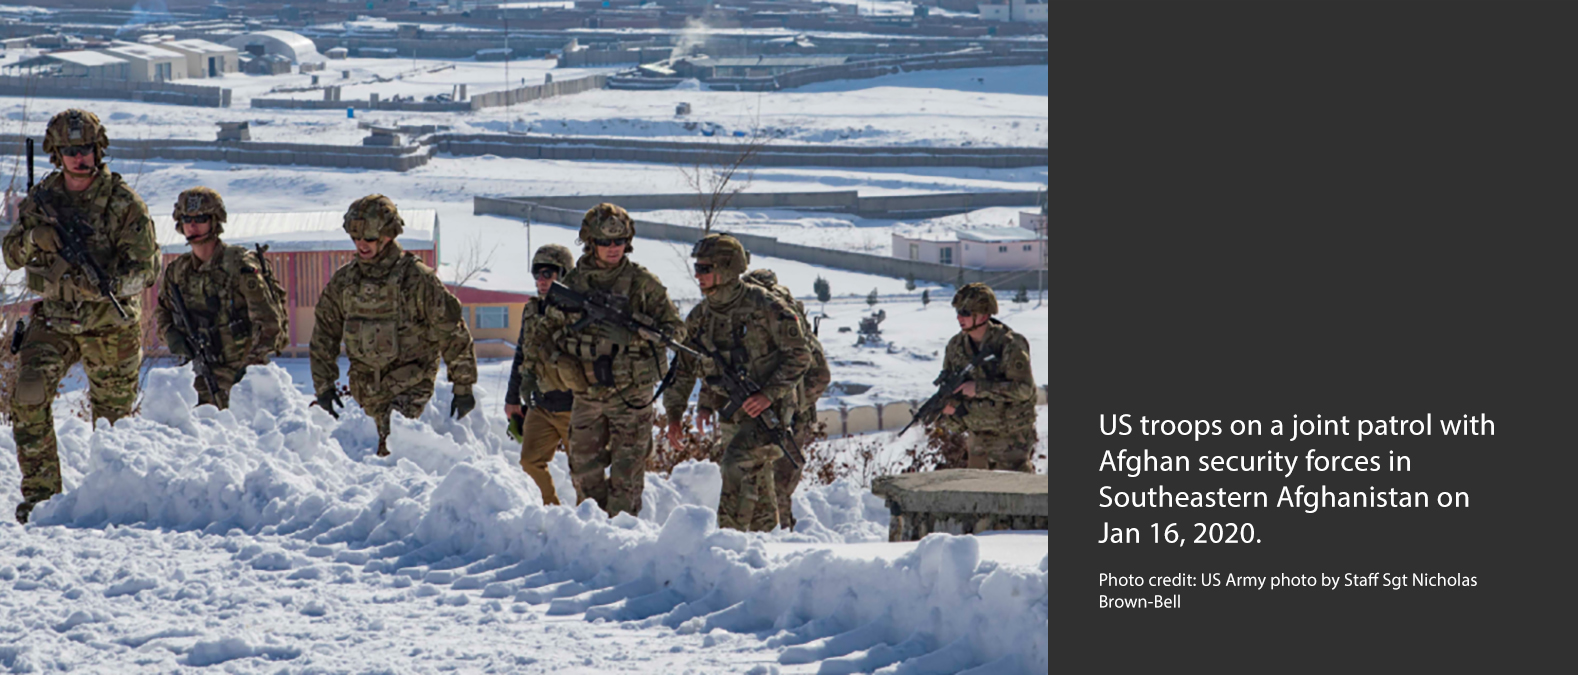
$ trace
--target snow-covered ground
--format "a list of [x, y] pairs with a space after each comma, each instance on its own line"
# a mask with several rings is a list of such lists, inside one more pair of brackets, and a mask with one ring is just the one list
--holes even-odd
[[[233, 108], [215, 109], [124, 101], [93, 102], [114, 138], [213, 138], [216, 121], [252, 121], [253, 140], [357, 145], [366, 134], [355, 123], [447, 125], [461, 133], [501, 133], [509, 129], [540, 134], [702, 140], [702, 128], [720, 128], [724, 134], [761, 127], [783, 135], [777, 143], [828, 143], [861, 145], [966, 146], [1046, 146], [1049, 132], [1046, 66], [910, 72], [868, 80], [831, 82], [783, 92], [651, 91], [599, 90], [516, 105], [455, 113], [356, 112], [357, 119], [348, 119], [344, 109], [314, 110], [252, 109], [250, 98], [320, 98], [322, 92], [268, 93], [272, 88], [308, 86], [311, 75], [232, 76], [183, 83], [233, 88]], [[417, 97], [450, 92], [452, 84], [468, 83], [471, 95], [504, 89], [503, 63], [398, 59], [350, 59], [330, 62], [330, 69], [319, 74], [322, 85], [340, 82], [340, 69], [352, 69], [351, 83], [400, 76], [398, 81], [345, 85], [344, 99], [365, 98], [368, 92]], [[5, 132], [17, 133], [24, 119], [29, 133], [39, 133], [51, 114], [82, 102], [64, 99], [0, 97]], [[558, 82], [610, 69], [552, 69], [550, 60], [511, 61], [509, 81], [539, 84], [550, 71]], [[694, 111], [686, 117], [675, 117], [675, 105], [690, 102]], [[434, 73], [431, 68], [453, 64], [454, 68]]]
[[[376, 431], [354, 405], [335, 421], [297, 391], [285, 368], [257, 368], [236, 388], [230, 411], [197, 408], [188, 368], [155, 368], [148, 376], [140, 415], [92, 430], [74, 415], [83, 393], [71, 390], [55, 403], [67, 493], [39, 507], [29, 528], [0, 523], [0, 664], [15, 672], [160, 672], [222, 664], [228, 672], [568, 672], [808, 673], [812, 672], [1031, 673], [1047, 668], [1046, 539], [1040, 532], [963, 538], [939, 535], [911, 544], [882, 544], [887, 509], [851, 481], [801, 489], [796, 495], [797, 531], [749, 534], [716, 530], [714, 514], [721, 477], [712, 463], [685, 463], [668, 478], [649, 474], [646, 505], [639, 517], [606, 518], [596, 507], [543, 507], [487, 405], [463, 421], [447, 420], [448, 388], [443, 387], [418, 421], [395, 416], [394, 457], [374, 458]], [[14, 463], [2, 462], [0, 476], [5, 508], [15, 501], [18, 477]], [[11, 450], [9, 429], [0, 428], [0, 444]]]
[[[723, 231], [771, 236], [785, 242], [881, 255], [892, 255], [892, 235], [897, 232], [940, 231], [945, 228], [972, 227], [1019, 227], [1019, 213], [1034, 210], [1030, 207], [989, 207], [961, 214], [918, 220], [901, 220], [866, 218], [850, 213], [780, 209], [743, 209], [720, 212], [714, 226]], [[700, 226], [703, 221], [701, 212], [692, 210], [651, 210], [635, 212], [638, 217], [666, 223]]]

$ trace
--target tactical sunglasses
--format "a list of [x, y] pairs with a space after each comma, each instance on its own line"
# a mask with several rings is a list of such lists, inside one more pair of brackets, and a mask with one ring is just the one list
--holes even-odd
[[961, 318], [973, 316], [974, 312], [970, 310], [964, 309], [957, 309], [956, 312], [957, 316]]
[[596, 246], [602, 247], [619, 246], [623, 246], [628, 244], [630, 240], [627, 238], [620, 238], [616, 239], [594, 239], [593, 242]]
[[694, 264], [694, 270], [696, 274], [707, 274], [712, 273], [714, 266], [709, 263], [704, 263], [698, 262]]
[[562, 272], [557, 266], [549, 265], [538, 265], [533, 271], [533, 276], [538, 279], [552, 279], [558, 276]]
[[362, 242], [373, 243], [379, 241], [380, 237], [374, 236], [372, 237], [363, 237], [359, 238]]
[[192, 223], [205, 224], [211, 222], [211, 216], [207, 214], [189, 215], [183, 215], [179, 216], [182, 223]]
[[96, 147], [92, 145], [74, 145], [61, 148], [60, 153], [66, 157], [75, 157], [92, 154]]

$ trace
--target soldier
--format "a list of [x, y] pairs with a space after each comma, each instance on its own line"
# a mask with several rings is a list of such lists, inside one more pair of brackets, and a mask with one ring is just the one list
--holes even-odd
[[211, 404], [223, 409], [228, 406], [230, 388], [243, 377], [246, 366], [267, 363], [270, 352], [278, 352], [285, 337], [283, 312], [263, 273], [262, 263], [256, 254], [241, 246], [226, 246], [219, 238], [228, 216], [221, 196], [211, 188], [199, 187], [184, 191], [177, 198], [174, 213], [176, 231], [185, 237], [192, 250], [179, 256], [167, 266], [155, 310], [158, 331], [173, 355], [194, 358], [195, 342], [178, 329], [170, 287], [178, 287], [194, 328], [208, 332], [208, 343], [217, 352], [209, 355], [219, 390], [211, 392], [200, 376], [195, 383], [200, 404]]
[[[771, 406], [782, 424], [791, 425], [798, 409], [797, 390], [813, 356], [795, 308], [762, 286], [743, 283], [740, 278], [747, 268], [748, 255], [739, 241], [729, 235], [711, 234], [698, 241], [693, 250], [695, 277], [705, 298], [686, 317], [686, 333], [690, 341], [729, 358], [728, 368], [742, 369], [759, 388], [730, 419], [717, 420], [723, 483], [718, 515], [719, 527], [750, 531], [770, 531], [779, 524], [773, 465], [784, 452], [766, 436], [760, 416]], [[703, 389], [698, 399], [697, 426], [709, 426], [714, 413], [729, 404], [727, 391], [715, 384], [720, 365], [707, 358], [700, 362], [682, 353], [676, 362], [675, 385], [664, 394], [669, 441], [677, 445], [682, 431], [681, 419], [698, 375], [703, 376]]]
[[1035, 383], [1030, 368], [1030, 348], [1026, 339], [993, 317], [999, 310], [992, 288], [982, 283], [970, 283], [960, 288], [952, 299], [961, 331], [947, 344], [943, 373], [960, 370], [982, 351], [998, 354], [998, 358], [985, 361], [976, 369], [974, 378], [961, 384], [942, 411], [945, 428], [967, 432], [968, 468], [1033, 472], [1032, 454], [1036, 441]]
[[[532, 271], [539, 296], [527, 302], [522, 314], [522, 325], [506, 397], [505, 413], [509, 419], [524, 418], [520, 422], [522, 449], [520, 460], [521, 466], [540, 488], [545, 505], [560, 505], [547, 467], [560, 444], [569, 449], [569, 433], [574, 394], [552, 364], [557, 360], [557, 351], [551, 343], [538, 337], [536, 331], [545, 323], [546, 297], [552, 283], [566, 274], [574, 265], [574, 257], [566, 246], [550, 244], [539, 248], [533, 256]], [[523, 400], [528, 408], [522, 416]], [[540, 343], [545, 349], [533, 348]]]
[[339, 372], [337, 361], [343, 337], [350, 362], [349, 380], [351, 395], [376, 422], [379, 437], [378, 456], [387, 456], [391, 409], [397, 409], [407, 418], [417, 418], [433, 393], [440, 356], [444, 359], [454, 389], [450, 415], [460, 419], [476, 406], [472, 388], [478, 376], [471, 336], [463, 321], [460, 304], [429, 267], [393, 241], [403, 230], [403, 222], [392, 200], [377, 193], [355, 201], [344, 216], [344, 227], [356, 246], [356, 259], [338, 269], [325, 287], [317, 305], [309, 358], [318, 404], [338, 418], [335, 406], [343, 407], [336, 388]]
[[[58, 170], [41, 180], [21, 205], [18, 222], [4, 237], [5, 263], [12, 270], [25, 267], [27, 288], [40, 296], [20, 343], [18, 377], [10, 399], [21, 478], [22, 499], [16, 510], [17, 521], [25, 523], [33, 507], [63, 490], [50, 402], [63, 375], [80, 359], [87, 375], [93, 416], [113, 422], [129, 414], [137, 395], [141, 359], [139, 294], [158, 277], [158, 247], [145, 203], [103, 160], [109, 138], [95, 114], [74, 108], [55, 115], [48, 124], [43, 146]], [[77, 240], [104, 275], [102, 286], [93, 279], [96, 273], [67, 261], [63, 249]], [[55, 225], [69, 232], [64, 240]]]
[[[544, 351], [556, 350], [555, 366], [563, 382], [575, 392], [570, 424], [569, 463], [579, 502], [594, 498], [610, 516], [623, 512], [640, 515], [646, 463], [653, 449], [653, 387], [667, 370], [662, 345], [649, 337], [595, 321], [577, 329], [573, 324], [578, 314], [550, 306], [540, 333]], [[659, 278], [628, 258], [636, 228], [627, 211], [616, 205], [603, 203], [585, 212], [579, 233], [584, 253], [562, 282], [576, 292], [606, 294], [610, 300], [674, 336], [684, 325]]]
[[[770, 290], [778, 297], [794, 307], [811, 352], [812, 360], [802, 379], [797, 396], [800, 405], [794, 419], [794, 432], [797, 443], [804, 449], [813, 441], [816, 419], [816, 404], [830, 384], [830, 370], [824, 351], [802, 302], [796, 299], [788, 288], [778, 284], [775, 272], [765, 269], [751, 270], [743, 278], [746, 282], [758, 285]], [[779, 526], [792, 531], [797, 520], [792, 515], [792, 497], [802, 477], [802, 469], [780, 453], [774, 465], [774, 478]]]

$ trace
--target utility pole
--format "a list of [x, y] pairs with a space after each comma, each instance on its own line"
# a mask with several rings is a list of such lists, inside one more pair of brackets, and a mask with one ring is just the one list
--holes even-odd
[[1041, 246], [1041, 270], [1038, 276], [1038, 290], [1037, 309], [1042, 306], [1045, 288], [1050, 272], [1049, 268], [1048, 231], [1049, 220], [1048, 213], [1048, 191], [1044, 186], [1038, 200], [1040, 207], [1040, 219], [1038, 225], [1038, 239]]
[[[511, 103], [509, 66], [512, 55], [509, 50], [509, 46], [508, 41], [509, 37], [508, 14], [509, 10], [507, 6], [503, 6], [501, 9], [503, 13], [505, 61], [504, 72], [504, 83], [505, 85], [503, 93], [506, 104], [506, 119], [508, 124]], [[512, 129], [512, 127], [506, 126], [507, 130]]]

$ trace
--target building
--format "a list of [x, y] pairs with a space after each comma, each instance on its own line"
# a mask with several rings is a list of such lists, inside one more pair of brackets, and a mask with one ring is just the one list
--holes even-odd
[[978, 6], [981, 18], [988, 21], [1012, 22], [1021, 23], [1048, 23], [1048, 6], [1046, 0], [1008, 0], [1001, 3], [983, 3]]
[[1036, 231], [1022, 227], [939, 229], [893, 233], [893, 257], [991, 271], [1035, 270], [1044, 268], [1044, 242]]
[[445, 284], [461, 303], [465, 320], [473, 338], [476, 355], [480, 358], [513, 358], [521, 327], [521, 316], [526, 302], [533, 296], [514, 292], [486, 290]]
[[[310, 212], [229, 213], [223, 237], [225, 243], [253, 248], [255, 244], [267, 244], [269, 248], [266, 258], [287, 295], [286, 309], [289, 320], [289, 356], [305, 356], [311, 339], [318, 297], [335, 270], [354, 259], [354, 245], [343, 229], [343, 211], [314, 211]], [[417, 254], [427, 265], [436, 267], [438, 258], [439, 224], [437, 211], [428, 209], [401, 209], [406, 231], [397, 239], [403, 248]], [[164, 266], [188, 249], [185, 239], [176, 233], [169, 212], [153, 215]], [[152, 352], [163, 350], [153, 325], [152, 311], [143, 316], [146, 349]], [[157, 287], [144, 292], [144, 307], [152, 307], [157, 295]]]
[[237, 48], [195, 38], [191, 39], [160, 42], [156, 46], [179, 52], [187, 57], [187, 75], [192, 78], [209, 78], [222, 77], [226, 74], [240, 72], [240, 62]]
[[327, 59], [317, 52], [316, 47], [310, 39], [294, 32], [281, 30], [265, 30], [237, 36], [226, 41], [225, 45], [255, 56], [275, 55], [287, 59], [292, 63], [299, 64], [305, 62], [321, 62]]
[[128, 60], [114, 55], [96, 51], [64, 51], [44, 54], [4, 66], [10, 75], [44, 75], [58, 77], [90, 78], [114, 80], [125, 80], [129, 78], [131, 65]]
[[188, 78], [187, 57], [181, 52], [152, 45], [133, 43], [119, 43], [100, 51], [125, 60], [129, 64], [127, 80], [135, 82], [162, 82]]

